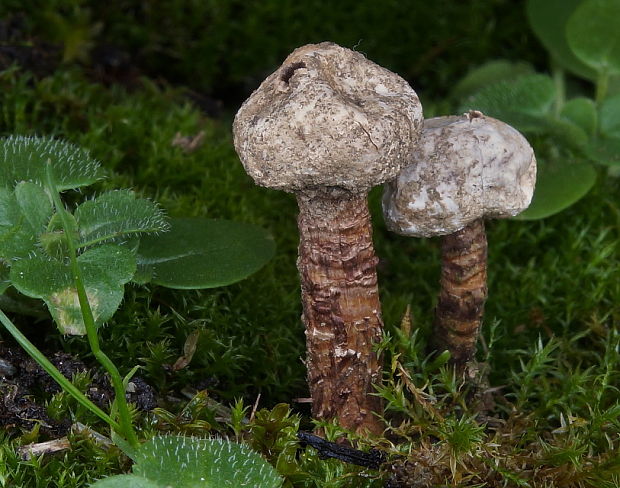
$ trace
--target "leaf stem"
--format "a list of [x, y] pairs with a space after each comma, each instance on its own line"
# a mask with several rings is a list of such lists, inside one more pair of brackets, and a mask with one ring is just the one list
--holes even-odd
[[598, 73], [596, 85], [596, 104], [600, 106], [607, 94], [609, 82], [609, 76], [607, 71], [603, 70]]
[[115, 401], [117, 405], [120, 427], [119, 431], [134, 448], [139, 444], [136, 434], [133, 428], [131, 417], [125, 396], [125, 389], [122, 378], [117, 368], [105, 353], [100, 348], [95, 321], [86, 292], [81, 271], [77, 259], [76, 246], [71, 231], [70, 221], [65, 208], [61, 201], [54, 181], [51, 164], [48, 160], [46, 167], [46, 176], [48, 188], [57, 211], [61, 219], [65, 232], [70, 260], [71, 269], [76, 288], [89, 344], [94, 356], [106, 370], [110, 376], [115, 393]]
[[563, 69], [558, 65], [558, 63], [552, 60], [552, 75], [556, 91], [556, 94], [554, 106], [554, 111], [556, 116], [560, 116], [559, 115], [565, 103], [566, 94], [565, 81], [565, 73]]

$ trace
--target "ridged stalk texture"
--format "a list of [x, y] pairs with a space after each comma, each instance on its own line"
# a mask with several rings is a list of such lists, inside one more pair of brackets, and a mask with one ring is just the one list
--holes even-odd
[[340, 191], [321, 191], [314, 193], [305, 192], [297, 195], [299, 207], [298, 225], [300, 234], [298, 266], [301, 280], [304, 324], [306, 328], [308, 380], [312, 399], [312, 413], [315, 418], [326, 419], [337, 418], [343, 427], [358, 432], [382, 433], [383, 428], [372, 412], [381, 412], [381, 403], [378, 397], [370, 394], [374, 392], [372, 384], [381, 380], [381, 361], [372, 347], [381, 340], [383, 327], [377, 282], [376, 267], [378, 260], [374, 253], [371, 225], [366, 196]]
[[443, 237], [441, 246], [442, 258], [442, 265], [439, 300], [437, 306], [433, 341], [437, 351], [449, 350], [451, 354], [451, 362], [461, 371], [474, 356], [487, 295], [487, 243], [483, 219], [478, 219], [457, 232]]

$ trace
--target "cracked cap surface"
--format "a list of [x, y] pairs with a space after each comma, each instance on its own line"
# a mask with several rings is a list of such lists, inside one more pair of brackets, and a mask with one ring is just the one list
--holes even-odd
[[416, 93], [400, 76], [375, 64], [359, 53], [328, 42], [301, 46], [288, 56], [280, 68], [270, 75], [244, 103], [237, 113], [233, 126], [235, 148], [247, 172], [259, 185], [292, 192], [323, 187], [342, 188], [352, 192], [364, 191], [395, 177], [402, 167], [411, 160], [422, 125], [422, 109]]
[[397, 178], [387, 184], [384, 191], [383, 202], [384, 218], [389, 229], [399, 234], [416, 237], [427, 237], [450, 234], [459, 230], [479, 218], [500, 218], [514, 216], [526, 209], [531, 201], [536, 181], [536, 162], [533, 150], [525, 138], [514, 128], [498, 120], [485, 116], [479, 112], [472, 111], [462, 116], [439, 117], [426, 120], [418, 149], [413, 157]]

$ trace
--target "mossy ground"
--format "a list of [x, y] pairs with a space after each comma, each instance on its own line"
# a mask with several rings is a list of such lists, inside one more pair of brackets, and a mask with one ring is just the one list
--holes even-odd
[[[489, 257], [489, 295], [479, 359], [487, 364], [494, 402], [483, 409], [471, 399], [473, 394], [457, 384], [448, 369], [425, 356], [425, 341], [429, 333], [439, 274], [439, 241], [404, 238], [387, 233], [380, 216], [380, 189], [371, 192], [385, 324], [391, 339], [386, 342], [386, 384], [381, 394], [388, 400], [394, 446], [384, 441], [381, 446], [429, 461], [424, 474], [396, 458], [398, 476], [436, 476], [437, 486], [573, 486], [611, 487], [620, 486], [620, 181], [601, 170], [596, 188], [570, 209], [540, 222], [500, 221], [488, 223]], [[245, 174], [231, 145], [230, 114], [214, 119], [200, 112], [182, 89], [144, 79], [134, 89], [92, 83], [79, 68], [63, 68], [39, 79], [16, 67], [0, 72], [0, 134], [50, 134], [88, 148], [110, 174], [95, 190], [127, 186], [159, 201], [172, 216], [197, 215], [256, 223], [272, 232], [278, 247], [275, 259], [251, 278], [223, 289], [183, 292], [151, 287], [129, 287], [122, 308], [101, 332], [102, 346], [123, 372], [142, 364], [144, 378], [157, 388], [161, 398], [180, 396], [181, 390], [208, 389], [210, 397], [226, 405], [242, 397], [248, 406], [260, 395], [260, 407], [271, 409], [279, 402], [291, 403], [300, 413], [307, 413], [294, 399], [307, 396], [304, 378], [304, 341], [296, 266], [296, 205], [293, 196], [256, 187]], [[382, 486], [383, 481], [355, 476], [359, 469], [320, 460], [311, 451], [295, 459], [294, 433], [300, 421], [279, 409], [274, 413], [264, 412], [252, 426], [237, 425], [237, 435], [246, 437], [287, 475], [289, 486], [327, 487]], [[80, 440], [71, 452], [23, 462], [16, 457], [14, 433], [0, 442], [0, 486], [83, 487], [91, 480], [128, 468], [116, 450], [106, 452]], [[188, 409], [189, 419], [160, 412], [159, 423], [144, 418], [145, 432], [155, 431], [165, 417], [169, 428], [189, 432], [228, 429], [212, 410], [201, 404]], [[48, 350], [63, 349], [94, 365], [84, 340], [60, 338], [50, 323], [20, 320], [20, 326]], [[195, 330], [201, 331], [197, 351], [188, 367], [172, 373], [169, 366], [182, 354], [185, 340]], [[172, 144], [175, 135], [192, 136], [205, 131], [203, 144], [192, 153]], [[401, 334], [401, 322], [409, 304], [413, 315], [412, 337]], [[165, 408], [176, 410], [172, 401]]]

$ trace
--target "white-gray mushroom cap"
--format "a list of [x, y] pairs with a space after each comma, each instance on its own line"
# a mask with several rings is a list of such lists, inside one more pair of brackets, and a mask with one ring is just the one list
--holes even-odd
[[236, 115], [233, 126], [235, 148], [247, 172], [259, 185], [293, 192], [324, 187], [340, 188], [354, 192], [363, 191], [393, 178], [412, 159], [422, 124], [422, 107], [415, 92], [404, 79], [370, 61], [362, 54], [328, 42], [300, 47], [288, 56], [280, 68], [270, 75], [244, 103]]
[[475, 111], [460, 116], [440, 117], [426, 120], [418, 148], [412, 159], [396, 178], [386, 185], [383, 198], [384, 217], [388, 228], [398, 234], [417, 237], [427, 237], [450, 234], [481, 218], [503, 218], [517, 215], [528, 207], [532, 199], [536, 177], [536, 162], [533, 150], [525, 138], [511, 126]]

